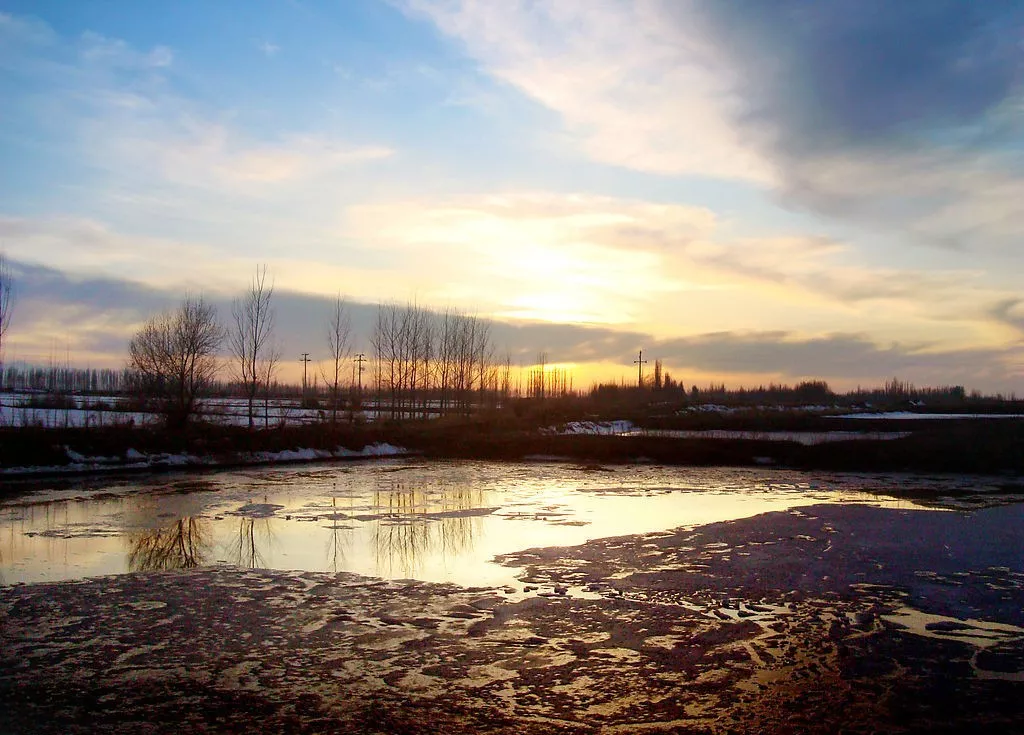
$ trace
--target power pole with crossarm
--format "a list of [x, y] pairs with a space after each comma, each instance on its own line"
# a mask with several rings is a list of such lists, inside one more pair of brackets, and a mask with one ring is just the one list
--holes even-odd
[[633, 363], [638, 365], [638, 387], [641, 388], [643, 387], [643, 382], [642, 373], [643, 365], [648, 362], [642, 358], [642, 350], [640, 350], [637, 358]]
[[358, 353], [354, 359], [358, 366], [358, 390], [361, 395], [362, 387], [361, 378], [365, 368], [363, 363], [367, 361], [364, 353]]
[[307, 393], [307, 366], [310, 361], [309, 353], [302, 353], [301, 360], [303, 363], [303, 378], [302, 391], [303, 401], [305, 401]]

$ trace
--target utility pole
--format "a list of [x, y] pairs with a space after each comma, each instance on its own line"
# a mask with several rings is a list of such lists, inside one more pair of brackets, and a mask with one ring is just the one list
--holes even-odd
[[305, 401], [307, 392], [307, 364], [311, 361], [309, 357], [309, 353], [302, 353], [301, 361], [303, 362], [303, 378], [302, 393], [303, 401]]
[[361, 395], [362, 389], [361, 379], [364, 368], [365, 370], [363, 363], [366, 362], [365, 353], [358, 353], [354, 359], [358, 366], [358, 390]]
[[642, 373], [643, 365], [648, 362], [642, 358], [642, 349], [639, 352], [638, 358], [632, 362], [638, 365], [638, 389], [643, 387]]

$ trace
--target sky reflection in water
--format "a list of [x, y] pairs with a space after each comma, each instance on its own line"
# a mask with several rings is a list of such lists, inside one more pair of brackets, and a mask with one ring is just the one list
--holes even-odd
[[[174, 569], [223, 564], [247, 567], [335, 572], [350, 571], [373, 576], [484, 585], [514, 584], [517, 571], [490, 562], [495, 555], [530, 548], [581, 544], [590, 539], [663, 530], [738, 518], [819, 502], [867, 502], [911, 508], [910, 503], [872, 496], [908, 479], [881, 476], [831, 475], [753, 469], [675, 468], [641, 465], [592, 468], [556, 463], [426, 462], [413, 460], [391, 460], [366, 463], [322, 465], [147, 478], [143, 481], [99, 480], [67, 490], [42, 490], [0, 503], [0, 583], [66, 580], [134, 571]], [[944, 482], [920, 477], [922, 483]]]

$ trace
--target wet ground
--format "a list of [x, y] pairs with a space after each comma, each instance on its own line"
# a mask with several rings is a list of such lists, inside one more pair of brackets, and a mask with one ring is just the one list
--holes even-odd
[[[969, 478], [902, 478], [919, 496], [929, 487], [928, 508], [901, 502], [849, 502], [855, 484], [869, 486], [880, 478], [804, 478], [806, 501], [719, 521], [699, 519], [676, 529], [594, 538], [580, 545], [511, 550], [494, 563], [512, 573], [514, 584], [467, 586], [309, 571], [253, 570], [221, 565], [0, 588], [0, 731], [21, 732], [713, 732], [1023, 732], [1024, 717], [1024, 506], [998, 495], [963, 494], [980, 486]], [[599, 499], [638, 489], [624, 478], [588, 483], [595, 469], [580, 468], [572, 485]], [[743, 479], [785, 486], [793, 477], [767, 473]], [[683, 500], [685, 493], [653, 490], [649, 495]]]

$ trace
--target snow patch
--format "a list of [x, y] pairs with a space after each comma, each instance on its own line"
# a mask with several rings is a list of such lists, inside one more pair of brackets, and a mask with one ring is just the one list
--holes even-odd
[[107, 469], [137, 469], [198, 466], [215, 467], [225, 462], [229, 464], [271, 464], [285, 462], [303, 462], [347, 458], [364, 458], [408, 455], [408, 449], [386, 443], [381, 442], [368, 445], [358, 452], [340, 446], [332, 450], [302, 448], [268, 452], [240, 453], [221, 462], [211, 457], [204, 457], [188, 454], [166, 453], [146, 455], [132, 448], [126, 450], [123, 457], [86, 456], [65, 446], [65, 453], [70, 462], [64, 465], [36, 466], [21, 466], [0, 468], [0, 476], [32, 475], [37, 474], [64, 474], [68, 475]]
[[834, 416], [830, 418], [849, 419], [879, 419], [902, 420], [945, 420], [968, 419], [1024, 419], [1024, 414], [979, 414], [975, 413], [967, 414], [943, 413], [921, 413], [906, 411], [890, 411], [892, 412], [854, 413]]
[[380, 442], [364, 447], [360, 456], [392, 456], [406, 454], [407, 450], [403, 448], [392, 445], [385, 442]]
[[633, 423], [627, 420], [616, 420], [604, 422], [583, 421], [569, 422], [560, 429], [556, 427], [549, 427], [544, 433], [567, 435], [617, 435], [632, 431], [636, 428]]

